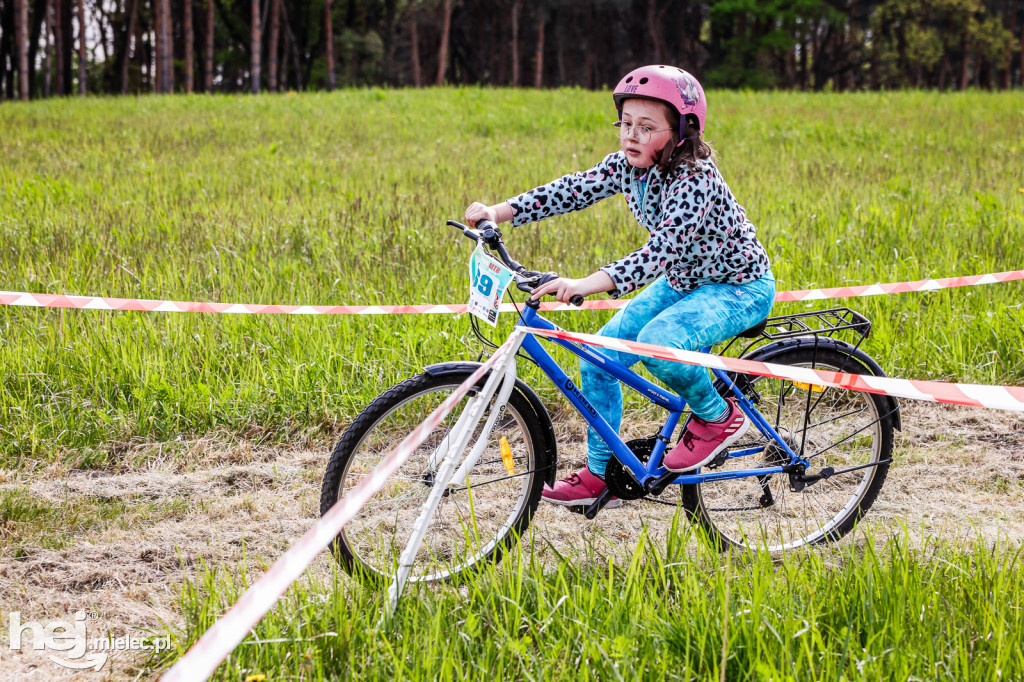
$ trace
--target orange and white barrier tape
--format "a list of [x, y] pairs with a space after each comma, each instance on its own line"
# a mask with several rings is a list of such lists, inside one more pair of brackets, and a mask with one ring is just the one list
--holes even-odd
[[[166, 300], [98, 297], [0, 291], [0, 305], [33, 307], [117, 311], [216, 313], [223, 314], [332, 315], [458, 314], [466, 312], [466, 304], [373, 305], [275, 305], [178, 301]], [[819, 300], [936, 290], [1011, 281], [1024, 279], [1024, 269], [990, 274], [901, 282], [776, 292], [776, 302]], [[551, 311], [607, 310], [623, 308], [629, 299], [610, 300], [590, 300], [578, 307], [556, 302], [544, 302], [540, 310]], [[500, 307], [501, 312], [512, 312], [520, 308], [516, 304], [506, 303]]]
[[514, 335], [504, 344], [393, 450], [380, 461], [377, 466], [340, 500], [278, 560], [271, 567], [263, 577], [246, 591], [235, 605], [216, 622], [162, 678], [163, 682], [190, 682], [207, 679], [294, 582], [300, 577], [321, 551], [331, 543], [341, 530], [423, 442], [477, 382], [513, 347], [518, 347], [518, 335]]
[[915, 281], [839, 287], [777, 292], [775, 302], [803, 301], [892, 294], [922, 291], [928, 291], [1011, 281], [1024, 279], [1024, 270], [1001, 272], [969, 276], [919, 280]]
[[682, 362], [705, 367], [796, 381], [808, 384], [822, 385], [916, 400], [975, 406], [1014, 411], [1024, 411], [1024, 387], [972, 384], [903, 379], [827, 371], [726, 357], [595, 335], [524, 327], [523, 332], [581, 343], [652, 358]]

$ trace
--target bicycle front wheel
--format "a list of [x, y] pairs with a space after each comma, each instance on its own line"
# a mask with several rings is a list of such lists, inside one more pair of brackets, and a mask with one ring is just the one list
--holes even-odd
[[[461, 484], [452, 486], [444, 495], [430, 523], [408, 579], [413, 582], [455, 579], [478, 570], [489, 561], [497, 561], [527, 528], [536, 509], [550, 464], [544, 438], [542, 418], [520, 391], [515, 389], [497, 422], [478, 461]], [[387, 585], [391, 580], [419, 513], [431, 491], [437, 463], [429, 459], [453, 427], [468, 402], [464, 399], [338, 535], [332, 545], [337, 560], [348, 572], [374, 585]], [[402, 382], [382, 394], [358, 415], [336, 446], [326, 470], [321, 493], [321, 514], [325, 513], [364, 477], [469, 376], [470, 371], [437, 376], [425, 373]], [[490, 406], [466, 447], [467, 454], [479, 437]]]
[[[792, 450], [809, 461], [808, 474], [830, 467], [838, 473], [793, 492], [789, 474], [729, 479], [684, 486], [683, 503], [693, 521], [702, 526], [720, 549], [736, 546], [776, 552], [801, 546], [835, 541], [848, 533], [872, 505], [887, 476], [893, 445], [896, 403], [885, 396], [764, 377], [751, 376], [744, 391]], [[860, 362], [852, 349], [825, 343], [784, 347], [757, 360], [780, 364], [851, 373], [870, 373], [870, 364]], [[790, 460], [786, 452], [752, 425], [744, 439], [729, 449], [734, 453], [752, 449], [756, 454], [732, 458], [713, 473], [787, 464]]]

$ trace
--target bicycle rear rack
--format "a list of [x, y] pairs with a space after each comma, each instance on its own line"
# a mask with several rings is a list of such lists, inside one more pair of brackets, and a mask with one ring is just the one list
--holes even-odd
[[[834, 308], [797, 313], [767, 318], [764, 322], [764, 329], [748, 343], [744, 347], [740, 355], [744, 355], [753, 347], [762, 343], [798, 337], [814, 336], [833, 337], [843, 332], [851, 332], [859, 336], [855, 344], [857, 347], [871, 334], [872, 322], [859, 313], [847, 307]], [[738, 336], [729, 340], [727, 344], [716, 352], [723, 354], [744, 337]]]
[[832, 336], [840, 332], [852, 331], [866, 339], [870, 334], [872, 324], [867, 318], [853, 310], [845, 307], [839, 307], [828, 309], [766, 318], [766, 330], [762, 333], [762, 337], [771, 340], [776, 340], [800, 336], [815, 335]]

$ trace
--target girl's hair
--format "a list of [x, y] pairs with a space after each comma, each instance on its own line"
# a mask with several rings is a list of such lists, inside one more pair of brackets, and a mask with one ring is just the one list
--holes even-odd
[[672, 130], [672, 135], [670, 141], [662, 151], [661, 156], [657, 164], [658, 170], [663, 173], [667, 172], [672, 175], [677, 174], [684, 164], [689, 171], [698, 170], [701, 166], [700, 161], [708, 159], [715, 160], [716, 156], [715, 150], [701, 137], [696, 116], [689, 113], [686, 118], [686, 124], [683, 135], [687, 138], [683, 144], [677, 147], [679, 141], [680, 115], [674, 108], [665, 104], [664, 106], [668, 123]]

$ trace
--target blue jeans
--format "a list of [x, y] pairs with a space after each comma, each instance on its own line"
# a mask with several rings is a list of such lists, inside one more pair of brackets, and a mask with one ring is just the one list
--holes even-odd
[[[652, 283], [618, 312], [600, 331], [600, 335], [687, 350], [698, 350], [722, 342], [760, 322], [769, 314], [774, 300], [775, 282], [773, 274], [769, 272], [760, 279], [745, 285], [708, 284], [688, 293], [681, 293], [671, 288], [663, 277]], [[650, 358], [600, 348], [603, 354], [630, 368], [640, 360], [650, 372], [686, 400], [694, 414], [703, 419], [713, 421], [724, 418], [729, 406], [714, 388], [709, 371], [705, 368], [687, 364]], [[589, 363], [581, 360], [581, 380], [583, 391], [594, 407], [616, 432], [620, 428], [623, 408], [622, 391], [618, 380]], [[588, 428], [588, 469], [602, 477], [612, 451], [593, 429]]]

